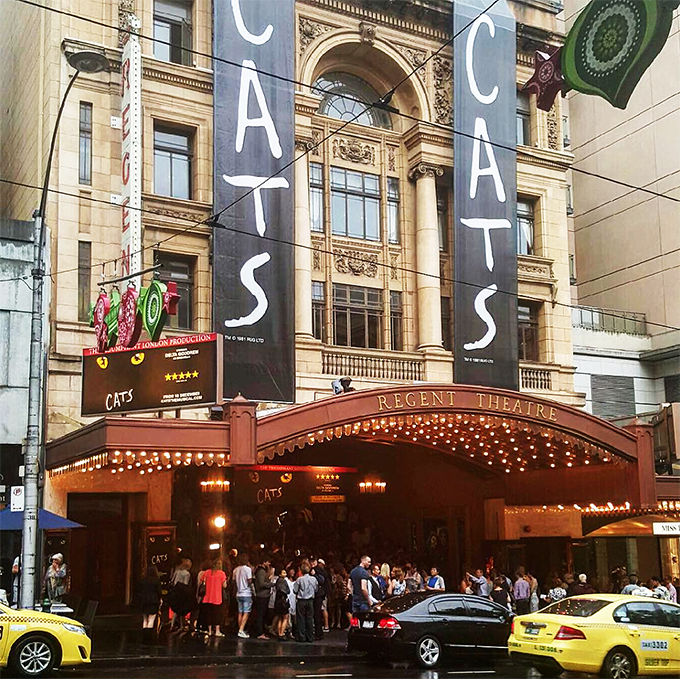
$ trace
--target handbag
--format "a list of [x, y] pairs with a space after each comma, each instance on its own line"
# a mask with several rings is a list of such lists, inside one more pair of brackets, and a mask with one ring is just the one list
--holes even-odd
[[206, 593], [206, 582], [205, 577], [204, 577], [199, 584], [197, 592], [197, 597], [202, 600]]

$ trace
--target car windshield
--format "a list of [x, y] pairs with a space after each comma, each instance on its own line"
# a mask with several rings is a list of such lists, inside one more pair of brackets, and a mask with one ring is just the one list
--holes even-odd
[[541, 614], [565, 615], [579, 617], [590, 617], [609, 604], [609, 601], [597, 599], [583, 599], [567, 598], [557, 602], [540, 611]]

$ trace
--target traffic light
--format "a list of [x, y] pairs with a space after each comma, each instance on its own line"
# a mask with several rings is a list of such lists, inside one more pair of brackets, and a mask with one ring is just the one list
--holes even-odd
[[331, 384], [334, 394], [337, 395], [341, 394], [355, 391], [355, 388], [350, 386], [352, 380], [348, 377], [341, 377], [341, 378], [334, 380]]

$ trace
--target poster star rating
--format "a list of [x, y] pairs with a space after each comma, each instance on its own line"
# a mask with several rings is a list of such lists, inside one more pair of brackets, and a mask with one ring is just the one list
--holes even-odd
[[199, 371], [195, 370], [191, 371], [189, 370], [185, 372], [173, 373], [169, 373], [165, 374], [165, 381], [181, 381], [185, 380], [198, 378], [200, 374]]

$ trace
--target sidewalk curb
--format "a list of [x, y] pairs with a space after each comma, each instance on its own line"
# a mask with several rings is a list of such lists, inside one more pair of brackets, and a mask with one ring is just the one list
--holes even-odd
[[158, 666], [187, 665], [206, 666], [214, 665], [261, 664], [305, 664], [317, 662], [323, 662], [338, 663], [346, 661], [362, 660], [363, 655], [345, 652], [341, 653], [299, 656], [287, 655], [256, 655], [240, 656], [223, 654], [219, 655], [156, 656], [93, 657], [91, 667], [104, 668], [128, 668]]

